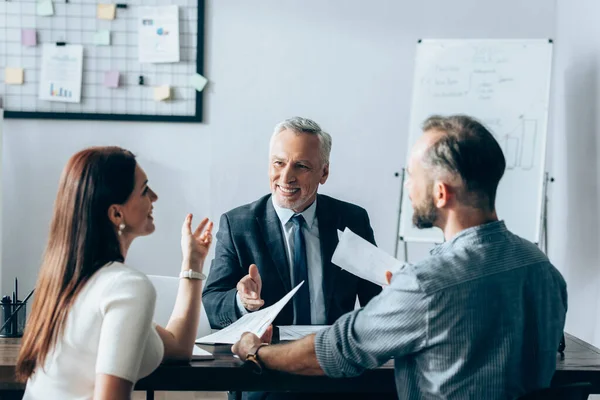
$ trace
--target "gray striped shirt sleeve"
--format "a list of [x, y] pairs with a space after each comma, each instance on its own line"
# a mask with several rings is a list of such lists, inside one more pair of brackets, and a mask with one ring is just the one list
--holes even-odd
[[376, 368], [388, 361], [391, 357], [418, 351], [426, 345], [429, 298], [419, 287], [417, 280], [409, 267], [394, 276], [391, 285], [387, 287], [364, 307], [341, 317], [336, 323], [329, 328], [318, 332], [315, 338], [315, 350], [318, 361], [324, 372], [331, 377], [347, 377], [359, 375], [366, 369]]

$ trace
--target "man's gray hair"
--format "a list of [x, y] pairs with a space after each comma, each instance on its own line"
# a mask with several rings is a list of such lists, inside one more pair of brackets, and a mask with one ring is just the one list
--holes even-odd
[[327, 132], [323, 131], [319, 125], [314, 121], [307, 118], [298, 117], [294, 117], [285, 120], [277, 124], [274, 129], [274, 132], [271, 138], [270, 145], [272, 147], [273, 139], [281, 132], [287, 129], [291, 130], [299, 134], [303, 133], [315, 135], [319, 138], [320, 146], [319, 153], [320, 151], [320, 157], [323, 165], [328, 164], [332, 146], [332, 138]]

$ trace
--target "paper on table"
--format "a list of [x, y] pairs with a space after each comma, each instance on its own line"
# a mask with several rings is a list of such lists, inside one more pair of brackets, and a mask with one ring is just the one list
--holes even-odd
[[99, 30], [95, 32], [94, 37], [94, 44], [97, 45], [102, 45], [109, 46], [110, 44], [110, 31], [108, 30]]
[[279, 332], [279, 341], [290, 340], [297, 340], [326, 328], [330, 325], [293, 325], [291, 326], [278, 326]]
[[98, 4], [97, 7], [97, 18], [102, 19], [109, 20], [113, 20], [115, 19], [116, 9], [116, 4]]
[[234, 344], [240, 339], [243, 333], [250, 332], [260, 337], [265, 333], [267, 329], [304, 282], [304, 280], [279, 301], [271, 306], [261, 310], [251, 313], [245, 315], [234, 323], [219, 331], [204, 337], [196, 339], [196, 343], [211, 344], [217, 343]]
[[214, 358], [213, 354], [203, 349], [196, 345], [194, 345], [192, 357], [191, 359], [194, 360], [210, 360], [214, 359]]
[[381, 285], [387, 285], [385, 278], [386, 271], [396, 272], [402, 268], [403, 263], [354, 233], [346, 227], [337, 246], [332, 258], [332, 262], [352, 274], [376, 284]]
[[24, 80], [24, 73], [23, 68], [12, 68], [8, 67], [6, 68], [5, 69], [5, 83], [10, 84], [16, 84], [20, 85], [23, 84]]
[[22, 45], [27, 46], [36, 46], [37, 42], [37, 38], [36, 31], [35, 29], [22, 29], [21, 32], [21, 41]]
[[36, 9], [37, 11], [37, 15], [42, 16], [50, 16], [54, 15], [53, 4], [51, 0], [38, 0], [37, 3]]

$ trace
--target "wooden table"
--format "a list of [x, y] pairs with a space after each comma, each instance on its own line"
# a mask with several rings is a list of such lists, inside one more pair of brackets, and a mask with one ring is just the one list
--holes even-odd
[[[138, 382], [135, 389], [149, 391], [287, 391], [318, 392], [395, 392], [393, 364], [391, 362], [375, 370], [367, 371], [359, 377], [342, 379], [333, 379], [325, 377], [303, 377], [274, 372], [268, 372], [262, 375], [257, 375], [242, 366], [241, 361], [233, 357], [229, 350], [231, 346], [201, 346], [215, 355], [215, 361], [200, 361], [183, 364], [161, 365], [154, 373]], [[557, 353], [557, 370], [553, 379], [553, 385], [575, 382], [590, 382], [593, 386], [593, 393], [600, 394], [600, 349], [593, 346], [571, 335], [565, 334], [566, 348], [563, 358]], [[23, 390], [23, 385], [14, 381], [14, 369], [19, 347], [19, 339], [0, 339], [0, 391]]]

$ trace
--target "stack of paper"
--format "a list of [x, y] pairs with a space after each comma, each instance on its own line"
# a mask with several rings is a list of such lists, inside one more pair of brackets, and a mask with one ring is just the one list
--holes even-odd
[[192, 357], [192, 360], [213, 360], [214, 358], [213, 354], [203, 349], [196, 345], [194, 345]]
[[251, 313], [245, 315], [237, 321], [223, 329], [210, 335], [197, 339], [195, 343], [212, 344], [218, 343], [229, 344], [235, 344], [245, 332], [249, 332], [253, 333], [259, 337], [263, 335], [275, 319], [279, 313], [293, 296], [304, 282], [303, 281], [293, 289], [285, 296], [275, 304], [264, 309]]
[[395, 272], [399, 271], [402, 267], [403, 263], [367, 241], [354, 233], [349, 228], [345, 228], [343, 233], [338, 230], [338, 235], [340, 239], [332, 258], [332, 262], [340, 267], [356, 276], [382, 286], [387, 284], [385, 276], [386, 271]]

